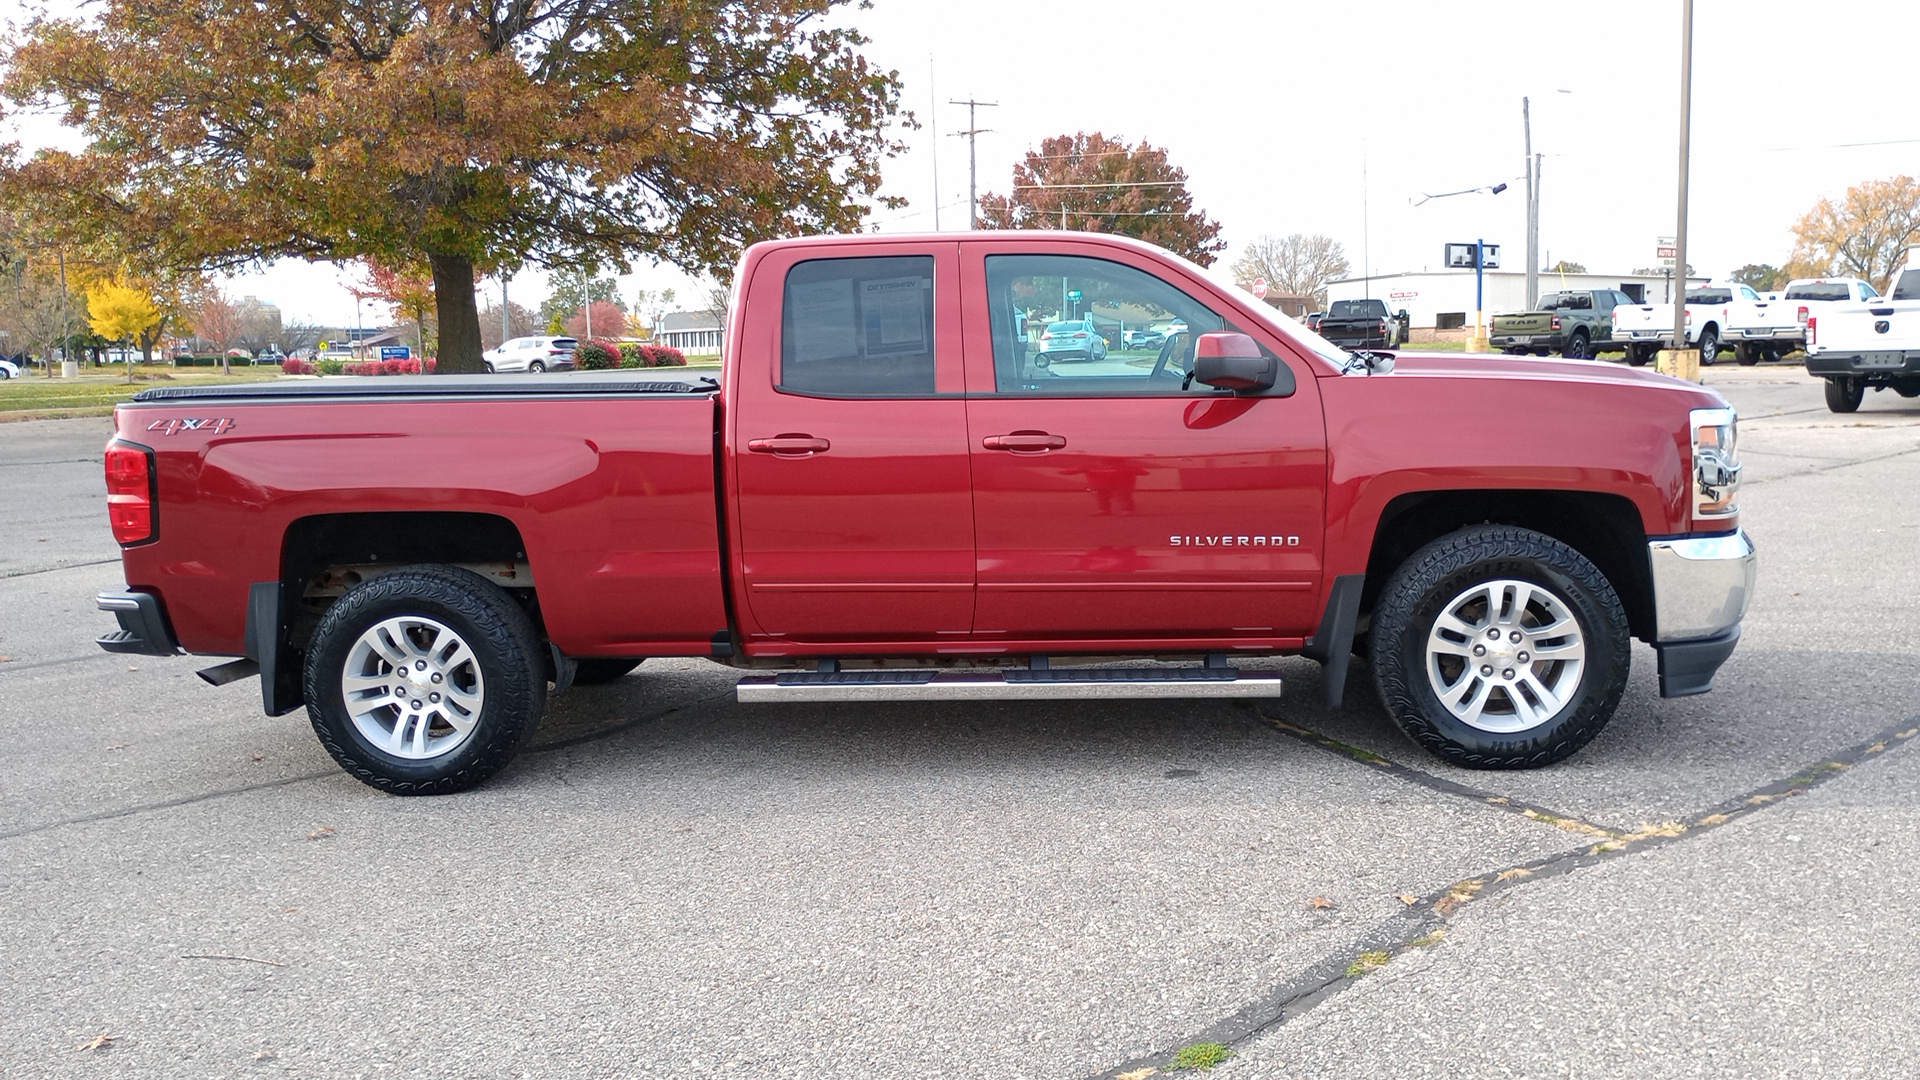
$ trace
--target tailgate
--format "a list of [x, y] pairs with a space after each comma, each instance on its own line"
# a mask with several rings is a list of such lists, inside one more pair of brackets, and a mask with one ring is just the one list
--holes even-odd
[[1504, 335], [1547, 334], [1553, 332], [1551, 314], [1544, 311], [1493, 316], [1491, 332]]

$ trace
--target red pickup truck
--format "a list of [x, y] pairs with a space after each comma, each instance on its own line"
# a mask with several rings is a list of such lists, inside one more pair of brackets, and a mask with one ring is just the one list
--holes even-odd
[[[215, 684], [258, 674], [269, 715], [305, 706], [324, 746], [356, 778], [393, 793], [455, 792], [507, 764], [540, 718], [549, 692], [622, 676], [646, 657], [704, 657], [751, 672], [737, 684], [741, 701], [1275, 695], [1279, 673], [1235, 666], [1240, 658], [1302, 653], [1325, 664], [1327, 704], [1340, 704], [1350, 655], [1365, 655], [1387, 712], [1416, 742], [1452, 763], [1500, 769], [1560, 761], [1598, 734], [1620, 700], [1635, 636], [1656, 649], [1663, 695], [1703, 693], [1735, 644], [1754, 578], [1753, 548], [1738, 523], [1735, 415], [1715, 392], [1609, 364], [1459, 356], [1348, 354], [1166, 251], [1109, 235], [1013, 233], [821, 237], [756, 245], [742, 258], [719, 383], [632, 372], [307, 381], [147, 391], [119, 410], [105, 462], [112, 528], [123, 547], [127, 589], [99, 598], [121, 625], [99, 642], [110, 651], [241, 657], [201, 673]], [[1044, 365], [1033, 329], [1066, 316], [1185, 326], [1158, 346]]]

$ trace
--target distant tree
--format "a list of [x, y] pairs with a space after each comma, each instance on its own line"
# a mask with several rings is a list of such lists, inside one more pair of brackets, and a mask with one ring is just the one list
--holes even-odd
[[1769, 291], [1783, 287], [1788, 279], [1780, 268], [1767, 264], [1747, 264], [1730, 274], [1731, 279], [1745, 284], [1757, 291]]
[[628, 317], [622, 307], [610, 301], [596, 301], [583, 305], [564, 321], [564, 330], [566, 334], [581, 341], [612, 339], [626, 335]]
[[1557, 274], [1584, 274], [1588, 272], [1587, 268], [1583, 264], [1562, 259], [1543, 272]]
[[1920, 185], [1911, 177], [1903, 175], [1884, 180], [1872, 180], [1849, 188], [1840, 206], [1824, 197], [1792, 227], [1797, 239], [1785, 271], [1789, 278], [1847, 276], [1862, 278], [1885, 291], [1908, 246], [1920, 240]]
[[[509, 301], [507, 308], [507, 338], [535, 335], [536, 314], [523, 306]], [[483, 346], [489, 350], [502, 344], [501, 327], [501, 308], [495, 304], [482, 309], [479, 314]]]
[[136, 341], [164, 322], [165, 317], [144, 290], [111, 278], [104, 278], [92, 284], [87, 293], [87, 305], [90, 324], [94, 332], [110, 342], [121, 344], [127, 353], [127, 379], [130, 384], [134, 380], [130, 353]]
[[196, 333], [210, 342], [219, 354], [223, 371], [231, 375], [231, 359], [227, 354], [244, 331], [244, 312], [215, 288], [199, 299], [191, 316], [191, 323]]
[[703, 309], [704, 313], [720, 327], [724, 329], [728, 318], [732, 295], [731, 289], [723, 284], [711, 283], [705, 288]]
[[1143, 142], [1130, 148], [1122, 137], [1084, 132], [1047, 138], [1014, 167], [1010, 195], [984, 194], [979, 202], [981, 227], [991, 229], [1067, 229], [1133, 236], [1171, 250], [1202, 265], [1210, 265], [1227, 245], [1219, 236], [1222, 226], [1194, 209], [1185, 171], [1169, 164], [1166, 151]]
[[1327, 296], [1327, 283], [1346, 277], [1350, 269], [1341, 244], [1325, 236], [1294, 233], [1281, 238], [1263, 234], [1250, 242], [1230, 267], [1236, 282], [1249, 286], [1259, 280], [1265, 280], [1272, 291], [1310, 297], [1316, 309], [1324, 308]]
[[280, 343], [283, 350], [290, 355], [316, 348], [325, 327], [302, 319], [288, 321], [283, 319]]
[[881, 162], [902, 149], [891, 130], [899, 113], [899, 77], [868, 62], [844, 0], [541, 0], [206, 0], [185, 4], [105, 0], [76, 7], [85, 17], [34, 18], [8, 39], [0, 90], [11, 102], [52, 113], [81, 135], [83, 147], [0, 159], [0, 199], [42, 209], [70, 242], [107, 236], [156, 265], [222, 268], [284, 256], [429, 267], [437, 289], [441, 372], [482, 370], [477, 308], [469, 283], [475, 270], [506, 266], [620, 266], [646, 256], [698, 271], [729, 273], [743, 244], [761, 238], [858, 229], [878, 199]]
[[589, 302], [610, 303], [624, 311], [625, 304], [618, 295], [617, 283], [614, 279], [575, 269], [555, 271], [550, 280], [550, 293], [540, 309], [540, 320], [551, 333], [564, 333], [566, 322], [574, 317]]
[[638, 290], [634, 306], [629, 311], [629, 331], [634, 337], [651, 338], [661, 317], [673, 309], [676, 302], [676, 291], [670, 287], [658, 290]]
[[362, 279], [356, 284], [349, 284], [347, 289], [360, 299], [388, 303], [412, 325], [421, 357], [432, 355], [429, 344], [436, 337], [437, 325], [432, 314], [436, 309], [436, 282], [431, 272], [421, 267], [397, 268], [375, 259], [362, 259]]
[[242, 316], [241, 333], [235, 342], [238, 346], [256, 354], [272, 347], [282, 345], [284, 321], [277, 307], [249, 297], [239, 302]]
[[0, 325], [9, 331], [9, 351], [30, 352], [41, 349], [48, 378], [52, 375], [54, 353], [63, 338], [86, 313], [85, 297], [61, 288], [54, 259], [18, 260], [12, 268], [8, 283], [8, 301], [0, 315]]

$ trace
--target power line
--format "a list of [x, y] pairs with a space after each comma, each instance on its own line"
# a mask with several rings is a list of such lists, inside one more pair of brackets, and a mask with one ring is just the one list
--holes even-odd
[[1099, 183], [1085, 184], [1058, 184], [1054, 183], [1018, 184], [1012, 185], [1015, 190], [1063, 189], [1097, 189], [1130, 188], [1153, 186], [1181, 186], [1185, 184], [1185, 180], [1174, 180], [1172, 181]]

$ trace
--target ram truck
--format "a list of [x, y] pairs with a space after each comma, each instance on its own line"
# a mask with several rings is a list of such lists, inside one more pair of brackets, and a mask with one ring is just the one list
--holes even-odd
[[1920, 257], [1920, 249], [1910, 249], [1906, 264], [1894, 273], [1890, 293], [1855, 303], [1829, 307], [1808, 319], [1805, 367], [1809, 374], [1825, 379], [1825, 398], [1830, 411], [1850, 414], [1858, 409], [1867, 390], [1892, 390], [1904, 399], [1920, 396]]
[[[1729, 308], [1739, 290], [1743, 289], [1757, 300], [1757, 296], [1748, 286], [1733, 284], [1690, 287], [1686, 293], [1683, 319], [1687, 346], [1698, 349], [1701, 365], [1712, 366], [1718, 361], [1730, 315]], [[1629, 365], [1643, 366], [1654, 358], [1657, 351], [1674, 347], [1673, 304], [1624, 304], [1615, 307], [1612, 314], [1613, 338], [1625, 348]]]
[[[110, 524], [122, 550], [126, 586], [98, 598], [120, 623], [99, 641], [110, 652], [233, 657], [201, 674], [215, 685], [256, 677], [266, 714], [304, 709], [321, 744], [351, 776], [394, 794], [456, 792], [503, 768], [537, 725], [550, 693], [622, 677], [648, 657], [702, 657], [742, 670], [736, 696], [749, 702], [1272, 697], [1284, 670], [1261, 659], [1300, 653], [1324, 664], [1326, 704], [1338, 707], [1358, 648], [1391, 720], [1428, 751], [1468, 767], [1529, 768], [1561, 760], [1597, 736], [1619, 704], [1637, 638], [1652, 646], [1663, 696], [1703, 693], [1736, 644], [1756, 569], [1737, 505], [1736, 415], [1713, 390], [1629, 368], [1453, 355], [1346, 353], [1174, 254], [1107, 234], [998, 233], [805, 238], [754, 245], [739, 263], [719, 381], [624, 372], [357, 379], [148, 390], [118, 409], [105, 460]], [[1023, 309], [1066, 291], [1092, 298], [1089, 308], [1179, 325], [1153, 356], [1048, 366], [1019, 328]]]
[[1353, 349], [1397, 349], [1406, 344], [1410, 330], [1410, 317], [1407, 311], [1391, 312], [1385, 301], [1377, 299], [1333, 301], [1316, 328], [1321, 336], [1336, 346]]
[[1600, 351], [1619, 351], [1612, 334], [1612, 313], [1616, 307], [1633, 303], [1625, 293], [1608, 289], [1554, 291], [1540, 296], [1534, 311], [1494, 315], [1489, 339], [1492, 347], [1510, 354], [1521, 355], [1531, 352], [1542, 357], [1553, 351], [1572, 359], [1593, 359]]

